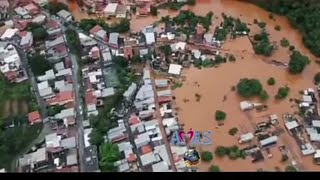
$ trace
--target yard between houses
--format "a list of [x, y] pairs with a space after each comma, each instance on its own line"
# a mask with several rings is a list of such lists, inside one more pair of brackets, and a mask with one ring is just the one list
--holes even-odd
[[18, 84], [11, 84], [5, 80], [1, 78], [0, 81], [0, 119], [5, 119], [11, 117], [13, 117], [19, 115], [24, 115], [31, 111], [36, 110], [38, 106], [37, 105], [35, 98], [32, 92], [31, 93], [31, 88], [28, 82], [26, 82]]

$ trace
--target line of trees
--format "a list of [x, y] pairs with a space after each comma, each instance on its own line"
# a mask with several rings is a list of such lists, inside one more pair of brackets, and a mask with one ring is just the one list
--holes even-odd
[[94, 27], [94, 26], [98, 25], [102, 27], [105, 31], [109, 32], [113, 32], [124, 33], [129, 31], [130, 29], [130, 21], [127, 19], [122, 18], [119, 23], [114, 23], [110, 25], [106, 23], [103, 19], [82, 19], [79, 24], [79, 27], [85, 31], [90, 32], [88, 31]]

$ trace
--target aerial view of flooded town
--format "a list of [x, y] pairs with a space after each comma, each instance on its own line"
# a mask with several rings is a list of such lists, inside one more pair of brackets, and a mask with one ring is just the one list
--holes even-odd
[[0, 0], [0, 172], [186, 172], [293, 172], [320, 171], [320, 1], [308, 0], [94, 0]]

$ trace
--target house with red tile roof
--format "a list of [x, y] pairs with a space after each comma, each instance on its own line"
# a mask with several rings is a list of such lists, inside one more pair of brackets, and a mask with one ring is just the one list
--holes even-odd
[[54, 98], [47, 101], [48, 104], [52, 106], [53, 105], [63, 105], [70, 102], [73, 102], [73, 92], [71, 91], [65, 91], [63, 92], [57, 93], [55, 97]]
[[89, 53], [89, 57], [92, 58], [90, 59], [94, 61], [99, 59], [100, 57], [100, 51], [98, 47], [96, 46], [94, 46]]
[[148, 16], [148, 11], [147, 7], [144, 6], [144, 7], [139, 8], [138, 11], [138, 16]]
[[28, 14], [33, 16], [34, 15], [35, 15], [39, 13], [39, 6], [38, 6], [33, 3], [30, 3], [28, 4], [23, 7], [28, 13]]
[[28, 120], [31, 125], [35, 123], [41, 123], [42, 121], [40, 114], [38, 111], [35, 111], [28, 114]]
[[134, 125], [140, 123], [141, 122], [139, 118], [140, 117], [138, 117], [134, 115], [130, 117], [129, 122], [130, 125]]
[[153, 151], [153, 148], [149, 145], [144, 145], [146, 146], [142, 146], [141, 149], [141, 153], [142, 155], [145, 154], [149, 153]]
[[91, 91], [86, 92], [85, 97], [85, 101], [87, 105], [92, 104], [96, 104], [97, 103], [97, 99], [95, 95], [94, 96], [94, 91], [93, 90]]

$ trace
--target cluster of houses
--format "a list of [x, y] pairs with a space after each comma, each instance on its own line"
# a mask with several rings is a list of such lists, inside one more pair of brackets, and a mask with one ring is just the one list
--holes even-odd
[[[306, 90], [304, 90], [301, 99], [297, 101], [300, 112], [300, 115], [304, 118], [299, 118], [295, 115], [287, 113], [283, 115], [283, 121], [286, 129], [296, 142], [303, 156], [307, 156], [314, 155], [314, 161], [316, 164], [320, 164], [320, 151], [318, 147], [320, 140], [320, 119], [318, 107], [317, 93], [313, 88], [309, 88]], [[252, 162], [257, 162], [264, 159], [261, 150], [270, 148], [276, 145], [278, 140], [278, 136], [280, 132], [277, 132], [276, 128], [279, 123], [277, 115], [273, 114], [268, 118], [268, 121], [261, 122], [256, 124], [256, 130], [254, 133], [250, 132], [240, 135], [239, 140], [241, 144], [253, 141], [254, 137], [256, 136], [258, 140], [259, 145], [250, 146], [244, 149], [247, 154], [252, 156], [253, 158]], [[258, 103], [252, 103], [248, 101], [244, 101], [240, 103], [241, 110], [248, 111], [260, 106], [262, 105]], [[284, 146], [281, 151], [285, 155], [287, 155], [288, 151], [284, 151]], [[297, 163], [293, 160], [291, 165], [297, 165]], [[271, 154], [268, 155], [272, 156]]]
[[[159, 79], [155, 80], [156, 90], [153, 89], [152, 81], [149, 70], [144, 69], [143, 78], [143, 82], [141, 86], [134, 83], [125, 91], [123, 95], [126, 100], [129, 101], [133, 100], [134, 112], [129, 113], [127, 125], [124, 119], [118, 119], [118, 127], [109, 130], [107, 134], [107, 140], [118, 145], [120, 151], [122, 155], [122, 159], [114, 163], [119, 172], [141, 171], [148, 172], [173, 172], [173, 166], [177, 168], [178, 171], [185, 171], [186, 169], [183, 159], [183, 155], [187, 150], [187, 146], [176, 146], [166, 143], [168, 137], [180, 128], [176, 119], [170, 103], [171, 99], [171, 90], [167, 89], [169, 83], [167, 79]], [[160, 117], [162, 124], [158, 122]], [[165, 132], [162, 132], [161, 128], [164, 128]], [[155, 107], [159, 105], [159, 110]], [[171, 151], [167, 151], [169, 147]]]

